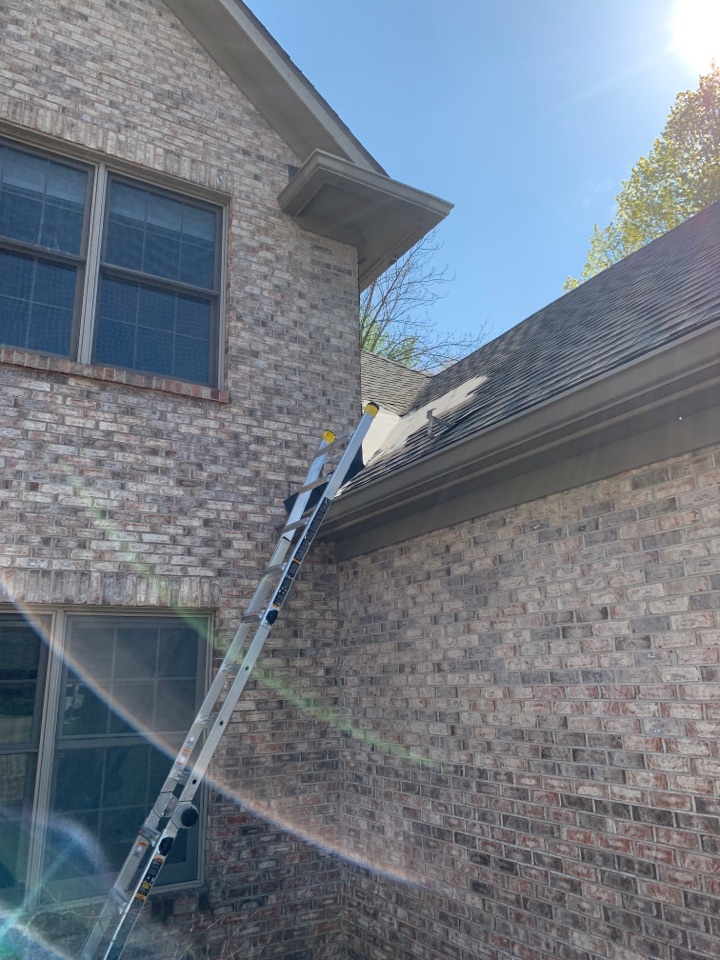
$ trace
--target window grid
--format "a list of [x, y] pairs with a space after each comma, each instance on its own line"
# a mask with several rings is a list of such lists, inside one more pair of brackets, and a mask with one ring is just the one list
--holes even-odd
[[[0, 140], [0, 340], [1, 344], [213, 387], [221, 384], [222, 250], [224, 211], [222, 206], [108, 170], [103, 163], [92, 166]], [[124, 299], [122, 317], [112, 315], [112, 304]], [[77, 178], [85, 178], [82, 199]]]
[[87, 251], [87, 234], [84, 211], [87, 207], [92, 187], [92, 167], [68, 159], [41, 154], [0, 140], [0, 318], [4, 340], [8, 345], [68, 357], [77, 351], [81, 296]]
[[[173, 617], [166, 614], [55, 611], [53, 627], [46, 615], [40, 629], [46, 641], [40, 647], [51, 652], [37, 679], [35, 726], [32, 743], [0, 744], [0, 766], [29, 752], [37, 758], [37, 780], [25, 785], [17, 834], [25, 845], [14, 852], [22, 886], [14, 892], [8, 886], [8, 850], [0, 846], [0, 901], [29, 909], [49, 899], [71, 901], [96, 896], [99, 885], [110, 887], [192, 721], [207, 679], [208, 656], [205, 642], [210, 624], [207, 615], [191, 614]], [[165, 710], [164, 732], [149, 738], [143, 734], [144, 717], [134, 726], [121, 710], [101, 728], [69, 729], [65, 720], [84, 706], [77, 687], [84, 686], [84, 694], [103, 687], [112, 700], [114, 675], [122, 682], [140, 687], [152, 676], [154, 691], [152, 719]], [[162, 885], [170, 887], [197, 881], [201, 855], [199, 836], [183, 832], [168, 864]], [[0, 666], [0, 733], [17, 728], [6, 720], [14, 714], [7, 683], [19, 684], [18, 677], [3, 676]], [[96, 651], [106, 648], [110, 636], [111, 670], [99, 669], [90, 656], [83, 676], [73, 669], [80, 655], [92, 654], [94, 637]], [[183, 682], [184, 709], [176, 709], [177, 688], [160, 694], [163, 679]], [[0, 634], [7, 639], [8, 624], [23, 621], [19, 615], [0, 610]], [[156, 641], [152, 661], [141, 658], [153, 633]], [[6, 818], [13, 815], [12, 796], [3, 807]], [[84, 647], [75, 640], [84, 630], [88, 637]], [[94, 694], [86, 702], [93, 709]], [[156, 749], [156, 742], [164, 743], [164, 750]]]

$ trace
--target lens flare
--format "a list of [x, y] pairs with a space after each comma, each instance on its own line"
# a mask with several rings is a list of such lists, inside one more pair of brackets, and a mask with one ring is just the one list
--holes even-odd
[[[232, 801], [244, 812], [329, 855], [338, 857], [372, 873], [418, 888], [428, 888], [441, 881], [440, 877], [433, 878], [430, 864], [422, 864], [422, 873], [407, 866], [399, 848], [394, 852], [391, 841], [387, 842], [383, 859], [379, 860], [351, 846], [329, 828], [307, 825], [302, 811], [278, 810], [277, 805], [285, 803], [282, 796], [264, 803], [216, 770], [205, 777], [206, 786]], [[274, 695], [293, 705], [299, 713], [346, 737], [365, 744], [380, 756], [392, 757], [441, 772], [445, 765], [347, 720], [334, 708], [300, 692], [289, 683], [257, 664], [254, 673], [255, 680]], [[70, 669], [117, 715], [167, 756], [169, 766], [175, 758], [178, 746], [152, 730], [123, 703], [68, 650], [60, 650], [58, 640], [48, 628], [48, 617], [38, 615], [36, 607], [27, 605], [14, 595], [10, 579], [0, 574], [0, 584], [8, 601], [27, 619], [57, 656], [62, 656]], [[97, 526], [102, 529], [108, 542], [114, 544], [122, 562], [153, 585], [160, 604], [182, 618], [192, 619], [194, 629], [198, 627], [197, 621], [165, 595], [162, 578], [157, 576], [151, 565], [142, 560], [129, 549], [127, 539], [95, 505], [91, 493], [78, 478], [66, 471], [75, 495], [82, 500]], [[18, 954], [50, 960], [60, 960], [64, 956], [48, 945], [39, 933], [22, 920], [22, 909], [0, 914], [0, 951], [10, 945], [17, 947]], [[75, 846], [87, 850], [88, 857], [100, 855], [96, 841], [70, 820], [47, 825], [49, 830], [76, 831]]]

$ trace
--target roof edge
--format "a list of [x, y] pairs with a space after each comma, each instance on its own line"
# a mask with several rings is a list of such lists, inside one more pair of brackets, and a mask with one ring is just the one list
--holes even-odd
[[[589, 451], [593, 456], [597, 476], [585, 475], [583, 483], [619, 472], [611, 458], [596, 455], [601, 447], [618, 443], [636, 433], [671, 424], [678, 451], [683, 446], [683, 431], [690, 450], [699, 444], [689, 425], [693, 416], [710, 404], [716, 406], [720, 379], [720, 360], [715, 358], [720, 320], [714, 324], [645, 355], [642, 359], [619, 368], [447, 448], [338, 498], [329, 512], [319, 536], [338, 542], [338, 557], [346, 558], [486, 513], [511, 503], [494, 499], [487, 510], [483, 494], [499, 477], [506, 485], [531, 471]], [[514, 502], [518, 503], [544, 496], [544, 491], [525, 482]], [[556, 476], [554, 483], [564, 490], [573, 484], [570, 470], [564, 487]], [[466, 500], [462, 511], [450, 509], [451, 502]], [[667, 429], [660, 432], [661, 440], [669, 436]], [[720, 418], [714, 418], [720, 431]]]
[[305, 161], [314, 149], [320, 148], [340, 156], [365, 169], [385, 175], [384, 170], [347, 127], [250, 10], [241, 0], [164, 0], [165, 4], [214, 60], [276, 130], [301, 161]]

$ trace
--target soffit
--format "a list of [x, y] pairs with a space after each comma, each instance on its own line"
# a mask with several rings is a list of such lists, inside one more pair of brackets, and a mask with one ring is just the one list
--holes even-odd
[[453, 207], [446, 201], [317, 149], [295, 175], [278, 197], [281, 209], [303, 229], [327, 238], [357, 246], [360, 289], [364, 289], [444, 218]]

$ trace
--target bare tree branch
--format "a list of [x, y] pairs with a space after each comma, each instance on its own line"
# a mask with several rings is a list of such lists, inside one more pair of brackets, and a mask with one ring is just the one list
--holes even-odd
[[445, 295], [444, 286], [455, 278], [447, 276], [447, 265], [439, 270], [434, 263], [435, 255], [440, 248], [434, 232], [427, 236], [367, 288], [361, 296], [359, 317], [361, 346], [365, 349], [413, 368], [432, 371], [455, 361], [478, 347], [482, 341], [485, 325], [481, 325], [473, 335], [438, 330], [436, 322], [429, 315], [430, 308]]

